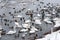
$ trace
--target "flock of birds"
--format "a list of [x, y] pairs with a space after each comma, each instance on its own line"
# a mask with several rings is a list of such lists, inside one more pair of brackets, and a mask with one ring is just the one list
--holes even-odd
[[[54, 28], [58, 28], [59, 27], [60, 28], [60, 5], [57, 4], [56, 6], [50, 3], [48, 3], [46, 5], [44, 5], [44, 2], [41, 2], [39, 0], [36, 0], [35, 2], [31, 3], [30, 4], [28, 3], [28, 6], [26, 5], [26, 3], [23, 2], [22, 3], [18, 3], [16, 1], [10, 1], [9, 2], [7, 1], [5, 3], [4, 2], [2, 3], [0, 2], [0, 4], [1, 6], [0, 6], [1, 8], [0, 8], [0, 39], [2, 35], [6, 35], [7, 34], [7, 35], [15, 35], [15, 37], [19, 37], [19, 35], [20, 33], [23, 33], [23, 35], [22, 35], [22, 39], [25, 39], [26, 35], [31, 36], [30, 38], [28, 38], [29, 40], [35, 40], [36, 38], [38, 38], [38, 36], [39, 36], [39, 38], [42, 38], [44, 35], [43, 36], [44, 32], [43, 32], [43, 28], [46, 28], [47, 31], [50, 31], [53, 32], [54, 31]], [[50, 30], [48, 30], [48, 28], [44, 26], [44, 27], [41, 26], [41, 25], [44, 25], [44, 22], [46, 26], [52, 25], [52, 27], [49, 28]], [[5, 29], [2, 28], [8, 26], [10, 30], [7, 33]], [[16, 29], [18, 29], [18, 33]], [[41, 36], [38, 35], [41, 34]], [[33, 37], [31, 35], [34, 35]], [[23, 6], [21, 4], [23, 4]], [[43, 4], [44, 6], [42, 6]], [[15, 35], [17, 33], [17, 35]], [[36, 33], [39, 33], [39, 34]], [[31, 5], [29, 6], [29, 5]], [[31, 7], [29, 8], [29, 7]], [[45, 32], [46, 33], [46, 31]], [[3, 4], [3, 5], [2, 4]], [[22, 7], [21, 6], [22, 6]], [[21, 7], [21, 8], [20, 7]], [[32, 7], [32, 8], [31, 8]]]

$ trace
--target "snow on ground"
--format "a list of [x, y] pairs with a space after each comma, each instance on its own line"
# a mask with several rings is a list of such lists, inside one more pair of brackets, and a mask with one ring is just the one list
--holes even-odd
[[44, 38], [40, 39], [35, 39], [38, 40], [60, 40], [60, 30], [59, 30], [55, 32], [52, 32], [52, 33], [45, 36]]

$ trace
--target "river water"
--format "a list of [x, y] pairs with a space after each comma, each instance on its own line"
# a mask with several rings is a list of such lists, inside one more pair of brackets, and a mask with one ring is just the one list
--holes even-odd
[[[2, 35], [1, 39], [0, 40], [30, 40], [28, 39], [22, 39], [21, 37], [23, 33], [19, 33], [19, 38], [15, 38], [15, 34], [13, 35]], [[6, 18], [11, 19], [13, 18], [9, 16], [8, 12], [10, 12], [10, 10], [13, 14], [14, 10], [12, 8], [14, 7], [10, 8], [12, 9], [8, 8], [6, 9], [8, 10], [4, 10], [7, 8], [0, 9], [1, 10], [0, 13], [2, 16], [2, 13], [5, 13], [8, 17]], [[23, 11], [21, 12], [23, 13], [25, 13], [27, 10], [28, 9], [30, 8], [35, 10], [36, 12], [35, 8], [38, 6], [36, 5], [33, 6], [32, 4], [28, 4], [27, 8], [27, 9]], [[45, 3], [49, 2], [54, 3], [59, 3], [60, 1], [60, 0], [44, 0]], [[6, 33], [10, 30], [9, 27], [4, 25], [3, 28], [5, 31], [6, 29]], [[46, 26], [43, 22], [41, 26], [43, 27], [43, 30], [44, 28], [43, 32], [48, 31], [46, 30]], [[19, 10], [19, 6], [15, 5], [16, 8], [17, 6], [16, 10]], [[25, 17], [26, 21], [29, 16], [28, 17], [24, 14], [23, 15]], [[47, 28], [50, 29], [52, 25], [50, 25], [48, 26], [47, 24]], [[18, 33], [19, 28], [15, 30], [17, 30]], [[22, 8], [22, 4], [21, 6], [20, 10]], [[37, 1], [36, 4], [39, 4]], [[20, 12], [20, 14], [21, 16], [22, 14]], [[25, 37], [28, 38], [28, 36]], [[13, 22], [12, 24], [14, 25]], [[12, 26], [11, 24], [10, 26]], [[40, 34], [39, 32], [38, 34]], [[5, 12], [3, 12], [3, 11], [4, 11]], [[3, 22], [3, 24], [4, 24], [4, 23]], [[44, 25], [43, 26], [43, 24], [44, 24]]]

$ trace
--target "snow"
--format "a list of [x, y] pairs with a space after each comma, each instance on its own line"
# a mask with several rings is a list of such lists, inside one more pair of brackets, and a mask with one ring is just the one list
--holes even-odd
[[53, 33], [46, 35], [44, 38], [38, 39], [35, 40], [60, 40], [60, 32], [59, 34], [60, 30], [59, 30], [55, 32], [51, 32]]

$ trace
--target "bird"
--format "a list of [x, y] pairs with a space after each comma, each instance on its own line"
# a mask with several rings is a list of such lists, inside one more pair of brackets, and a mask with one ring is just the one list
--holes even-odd
[[11, 30], [7, 33], [5, 34], [10, 35], [17, 33], [16, 32], [16, 27], [14, 26], [13, 30]]
[[6, 34], [15, 34], [16, 32], [17, 31], [13, 31], [11, 30]]

